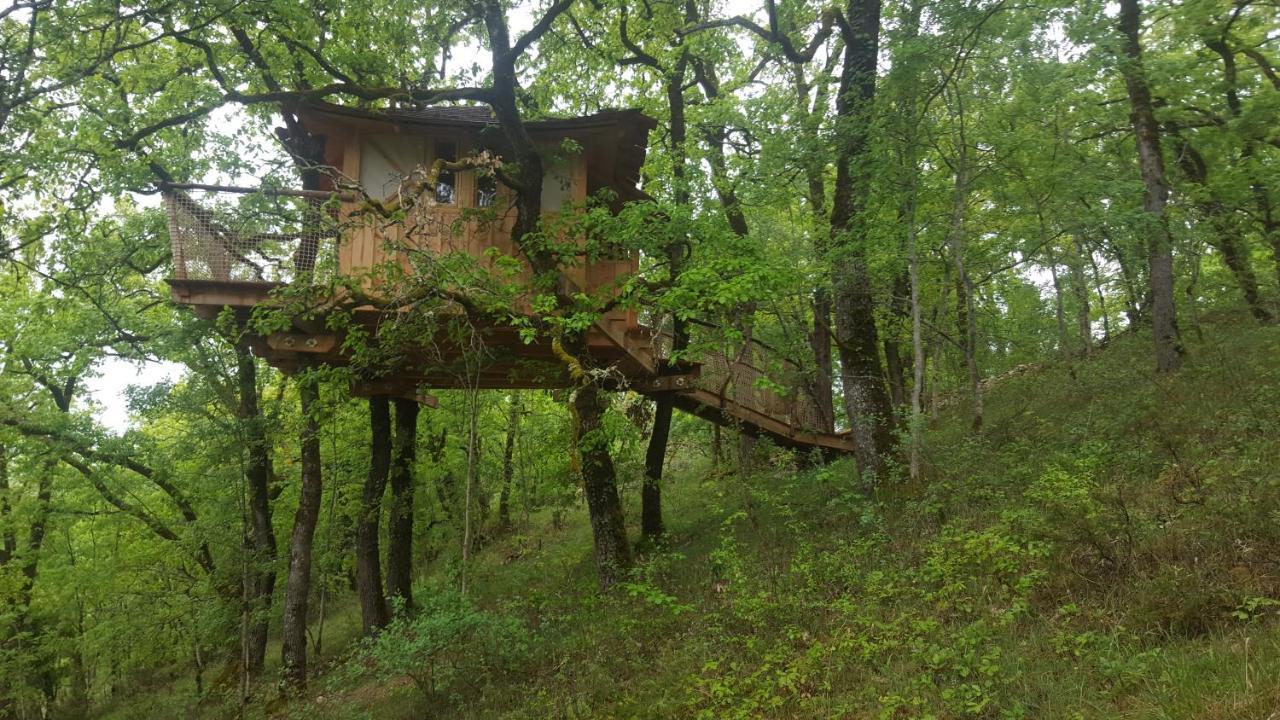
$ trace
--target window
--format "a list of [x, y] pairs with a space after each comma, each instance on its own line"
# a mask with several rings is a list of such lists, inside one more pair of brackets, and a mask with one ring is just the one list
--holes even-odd
[[[440, 204], [455, 204], [457, 200], [457, 187], [456, 174], [452, 171], [443, 170], [437, 177], [436, 190], [436, 202]], [[452, 141], [437, 141], [434, 145], [434, 160], [442, 160], [448, 162], [457, 162], [457, 144]]]
[[567, 161], [557, 161], [553, 160], [546, 169], [543, 181], [541, 201], [543, 211], [560, 211], [564, 205], [572, 201], [572, 186], [570, 168]]
[[396, 193], [405, 179], [418, 168], [424, 159], [425, 149], [423, 139], [417, 136], [396, 134], [379, 134], [364, 137], [362, 142], [360, 180], [366, 192], [375, 197], [387, 197]]
[[495, 176], [491, 173], [477, 173], [475, 185], [475, 207], [491, 207], [496, 204], [497, 194], [497, 181]]
[[540, 143], [540, 149], [544, 158], [544, 175], [542, 187], [541, 204], [543, 211], [552, 212], [561, 211], [565, 205], [573, 202], [573, 167], [583, 160], [579, 154], [580, 148], [567, 137], [554, 144]]

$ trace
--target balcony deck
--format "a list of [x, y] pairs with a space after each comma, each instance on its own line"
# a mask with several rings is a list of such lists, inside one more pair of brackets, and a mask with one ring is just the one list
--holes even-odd
[[[245, 327], [258, 309], [285, 306], [285, 290], [301, 282], [316, 288], [341, 278], [356, 278], [366, 297], [393, 297], [396, 277], [421, 280], [423, 272], [445, 272], [445, 258], [472, 258], [470, 270], [503, 274], [499, 281], [520, 283], [529, 277], [527, 268], [513, 273], [508, 259], [519, 257], [509, 245], [510, 217], [480, 224], [456, 208], [425, 207], [397, 222], [357, 222], [357, 204], [331, 193], [284, 191], [222, 193], [222, 197], [197, 199], [181, 187], [166, 192], [175, 276], [169, 280], [174, 300], [209, 318], [229, 311]], [[671, 338], [643, 325], [635, 310], [621, 309], [605, 312], [584, 335], [594, 366], [608, 369], [610, 386], [646, 393], [675, 392], [679, 408], [712, 421], [770, 437], [782, 446], [852, 452], [849, 434], [824, 432], [819, 414], [806, 389], [801, 367], [754, 340], [744, 347], [704, 348], [672, 367], [666, 361]], [[399, 342], [394, 366], [374, 379], [386, 394], [413, 395], [419, 390], [456, 388], [515, 389], [568, 387], [572, 381], [545, 334], [530, 342], [511, 324], [479, 321], [446, 303], [432, 308], [439, 320], [407, 347]], [[331, 330], [327, 310], [344, 299], [341, 283], [315, 307], [291, 315], [289, 329], [248, 338], [256, 354], [288, 373], [307, 366], [352, 364], [347, 332]], [[638, 270], [638, 257], [605, 259], [569, 269], [563, 281], [580, 290], [606, 296], [618, 282]], [[416, 309], [368, 303], [349, 309], [355, 327], [375, 345], [382, 332]], [[472, 334], [461, 343], [449, 320], [465, 321]], [[390, 273], [367, 274], [379, 266]]]

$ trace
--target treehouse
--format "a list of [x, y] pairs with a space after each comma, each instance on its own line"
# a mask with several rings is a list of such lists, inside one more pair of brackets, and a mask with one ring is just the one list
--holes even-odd
[[[506, 141], [488, 107], [444, 107], [376, 112], [325, 104], [309, 106], [300, 116], [311, 136], [323, 138], [323, 166], [312, 173], [309, 189], [253, 188], [172, 184], [164, 192], [173, 257], [172, 298], [208, 318], [228, 312], [244, 325], [258, 309], [286, 310], [288, 327], [249, 338], [256, 354], [286, 371], [309, 365], [347, 365], [353, 361], [348, 340], [354, 331], [376, 347], [420, 304], [404, 300], [409, 287], [451, 287], [460, 276], [510, 287], [533, 280], [528, 261], [513, 244], [514, 194], [501, 180]], [[849, 451], [849, 437], [822, 431], [797, 365], [758, 343], [703, 352], [693, 361], [665, 362], [670, 337], [644, 324], [636, 309], [612, 307], [607, 301], [641, 266], [635, 253], [579, 256], [562, 266], [560, 291], [603, 300], [601, 313], [585, 334], [586, 348], [595, 366], [610, 368], [611, 383], [641, 392], [677, 392], [678, 406], [711, 420], [766, 433], [785, 445]], [[464, 322], [472, 332], [465, 340], [442, 324], [409, 340], [398, 334], [395, 350], [375, 369], [362, 366], [359, 393], [410, 396], [425, 388], [535, 388], [568, 386], [569, 369], [545, 333], [522, 332], [528, 325], [509, 315], [507, 321], [477, 318], [461, 300], [434, 304], [429, 312]], [[637, 187], [653, 120], [632, 109], [572, 118], [529, 121], [525, 126], [544, 159], [542, 206], [544, 226], [579, 207], [589, 197], [603, 197], [613, 210], [645, 196]], [[352, 323], [331, 323], [334, 309], [344, 304]], [[533, 317], [525, 298], [513, 305]]]

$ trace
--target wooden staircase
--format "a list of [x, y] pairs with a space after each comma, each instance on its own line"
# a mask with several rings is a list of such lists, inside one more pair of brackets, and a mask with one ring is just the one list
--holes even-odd
[[855, 448], [851, 434], [825, 431], [822, 416], [804, 383], [804, 375], [797, 364], [762, 342], [751, 340], [736, 348], [715, 349], [694, 347], [679, 363], [669, 363], [671, 336], [641, 325], [633, 325], [626, 332], [609, 334], [639, 364], [652, 368], [652, 379], [634, 388], [649, 395], [666, 392], [674, 394], [675, 406], [683, 411], [722, 426], [735, 427], [748, 434], [767, 437], [780, 446], [798, 449], [818, 449], [829, 452], [853, 453]]

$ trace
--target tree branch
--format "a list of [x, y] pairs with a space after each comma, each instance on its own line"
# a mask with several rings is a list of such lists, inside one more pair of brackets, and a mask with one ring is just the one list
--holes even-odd
[[508, 53], [509, 58], [513, 60], [522, 55], [531, 45], [539, 40], [550, 28], [556, 19], [573, 5], [574, 0], [558, 0], [531, 29], [519, 37]]

